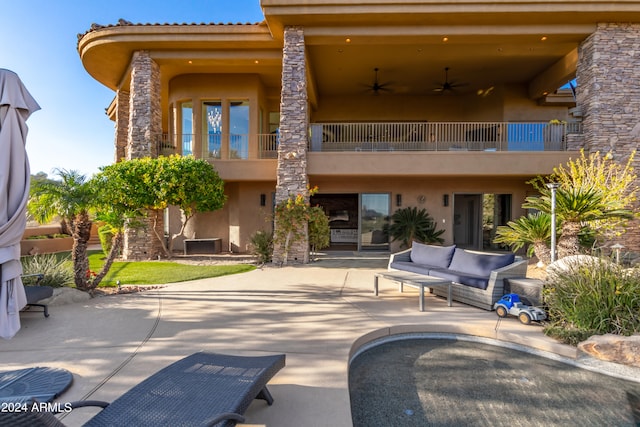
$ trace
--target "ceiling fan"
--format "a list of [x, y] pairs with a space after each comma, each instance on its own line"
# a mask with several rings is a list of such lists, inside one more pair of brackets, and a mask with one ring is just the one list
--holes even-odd
[[445, 66], [445, 78], [444, 82], [438, 85], [438, 87], [434, 88], [433, 91], [441, 93], [448, 92], [454, 92], [456, 88], [467, 86], [467, 83], [457, 83], [453, 81], [449, 81], [448, 73], [450, 68]]
[[369, 85], [367, 85], [370, 91], [372, 91], [373, 95], [378, 95], [380, 92], [391, 91], [391, 89], [387, 87], [392, 84], [391, 82], [379, 83], [378, 75], [379, 69], [380, 68], [374, 68], [374, 80], [373, 84]]

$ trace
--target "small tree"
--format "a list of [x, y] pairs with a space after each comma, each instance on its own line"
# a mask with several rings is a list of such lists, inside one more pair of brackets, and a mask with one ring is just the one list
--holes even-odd
[[60, 181], [50, 180], [38, 180], [33, 182], [30, 193], [30, 198], [27, 208], [30, 215], [40, 223], [47, 223], [57, 216], [63, 220], [69, 228], [73, 239], [72, 256], [74, 275], [74, 281], [77, 288], [81, 290], [90, 290], [88, 274], [89, 264], [87, 250], [92, 224], [91, 210], [94, 202], [93, 188], [85, 176], [77, 171], [69, 171], [62, 169], [56, 169], [56, 174], [60, 177]]
[[102, 180], [109, 183], [113, 203], [122, 206], [123, 210], [140, 215], [146, 210], [153, 210], [157, 222], [159, 211], [171, 206], [176, 206], [181, 210], [182, 220], [179, 231], [170, 238], [167, 245], [163, 235], [158, 234], [154, 225], [153, 229], [167, 256], [172, 257], [173, 241], [176, 237], [182, 236], [189, 221], [199, 212], [213, 211], [222, 208], [226, 200], [224, 193], [224, 183], [215, 170], [206, 160], [174, 155], [168, 157], [133, 159], [104, 167], [101, 172]]
[[529, 182], [539, 191], [540, 196], [528, 197], [523, 207], [538, 210], [551, 214], [551, 190], [546, 187], [546, 182], [558, 182], [560, 186], [556, 194], [556, 212], [561, 228], [558, 244], [558, 256], [562, 257], [579, 253], [580, 243], [580, 235], [586, 227], [602, 238], [606, 239], [622, 232], [622, 226], [635, 215], [631, 209], [636, 199], [637, 188], [635, 184], [636, 176], [631, 165], [635, 152], [631, 154], [625, 166], [615, 163], [611, 156], [601, 156], [599, 152], [591, 153], [587, 158], [581, 150], [581, 158], [569, 161], [566, 166], [554, 167], [554, 173], [547, 177], [538, 177]]
[[[274, 235], [274, 245], [278, 245], [283, 248], [283, 264], [287, 263], [289, 250], [294, 243], [308, 237], [310, 246], [317, 250], [329, 246], [329, 238], [330, 234], [328, 220], [323, 210], [319, 207], [311, 207], [306, 197], [302, 194], [294, 195], [276, 205], [274, 213], [277, 226]], [[318, 187], [308, 189], [308, 195], [311, 196], [317, 193]]]
[[330, 232], [329, 219], [320, 206], [309, 207], [309, 223], [308, 228], [309, 238], [309, 242], [312, 252], [316, 252], [324, 248], [329, 247], [330, 243]]
[[444, 232], [444, 230], [436, 230], [436, 223], [424, 208], [419, 210], [415, 207], [406, 207], [408, 208], [398, 209], [391, 217], [392, 223], [389, 228], [389, 232], [392, 237], [393, 241], [400, 240], [402, 243], [402, 247], [411, 247], [414, 240], [424, 243], [437, 243], [441, 244], [445, 241], [440, 237]]
[[294, 243], [303, 239], [308, 231], [309, 211], [309, 202], [306, 201], [304, 195], [298, 194], [297, 196], [289, 198], [277, 204], [274, 211], [276, 227], [274, 233], [274, 245], [283, 248], [283, 264], [287, 264], [288, 260], [288, 254], [293, 244]]
[[497, 228], [496, 237], [493, 242], [509, 245], [514, 252], [526, 246], [527, 256], [533, 256], [535, 254], [540, 261], [545, 264], [549, 264], [551, 259], [549, 243], [551, 238], [551, 219], [550, 215], [542, 212], [537, 212], [519, 218], [514, 221], [509, 221], [506, 226], [500, 226]]

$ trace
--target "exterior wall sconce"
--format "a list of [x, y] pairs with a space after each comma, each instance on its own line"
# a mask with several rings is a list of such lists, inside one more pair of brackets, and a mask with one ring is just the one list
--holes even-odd
[[396, 205], [397, 207], [401, 207], [402, 205], [402, 195], [400, 194], [396, 194]]
[[449, 206], [449, 196], [448, 194], [444, 194], [443, 197], [443, 206], [445, 207]]
[[266, 194], [262, 193], [261, 195], [260, 193], [260, 206], [266, 206]]

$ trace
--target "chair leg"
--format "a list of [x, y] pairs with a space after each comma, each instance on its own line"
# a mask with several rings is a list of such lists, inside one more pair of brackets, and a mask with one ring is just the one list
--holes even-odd
[[272, 396], [268, 390], [266, 386], [265, 386], [256, 397], [256, 399], [258, 399], [265, 400], [270, 407], [272, 405], [274, 400]]
[[43, 308], [44, 316], [45, 318], [49, 317], [48, 306], [44, 304], [26, 304], [29, 306], [36, 306], [41, 307]]

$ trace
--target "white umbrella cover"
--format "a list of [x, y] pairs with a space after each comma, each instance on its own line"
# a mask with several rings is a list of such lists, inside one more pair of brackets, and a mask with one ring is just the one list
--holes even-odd
[[0, 337], [8, 339], [13, 337], [20, 327], [19, 311], [26, 305], [26, 298], [21, 279], [22, 269], [20, 261], [20, 244], [26, 225], [26, 206], [29, 194], [30, 176], [30, 169], [25, 147], [28, 128], [26, 124], [27, 117], [41, 108], [26, 89], [16, 73], [5, 69], [0, 69]]

